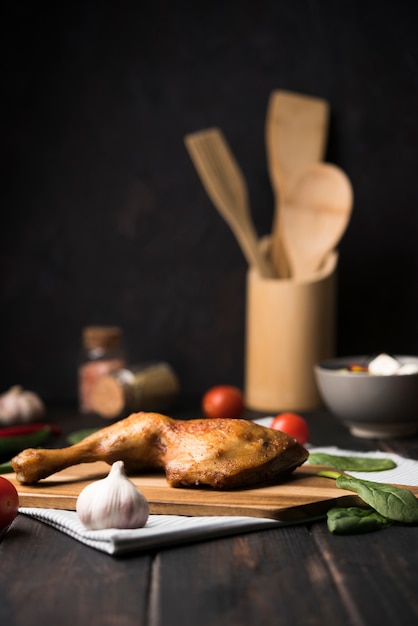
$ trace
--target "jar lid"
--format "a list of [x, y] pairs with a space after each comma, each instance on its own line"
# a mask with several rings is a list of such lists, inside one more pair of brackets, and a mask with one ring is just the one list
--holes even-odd
[[97, 348], [114, 348], [120, 345], [123, 333], [121, 328], [116, 326], [88, 326], [83, 328], [83, 344], [86, 349], [91, 350]]

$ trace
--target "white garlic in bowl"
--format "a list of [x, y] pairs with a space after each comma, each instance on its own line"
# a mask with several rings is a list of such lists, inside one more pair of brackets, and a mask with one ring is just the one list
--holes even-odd
[[126, 475], [123, 461], [115, 461], [107, 477], [89, 484], [82, 490], [77, 499], [76, 510], [83, 525], [90, 530], [98, 530], [112, 528], [124, 529], [140, 528], [146, 525], [149, 515], [149, 506], [147, 500], [130, 479]]
[[34, 422], [43, 417], [45, 413], [45, 407], [43, 401], [35, 392], [23, 389], [20, 385], [15, 385], [6, 392], [0, 395], [0, 425], [5, 425]]

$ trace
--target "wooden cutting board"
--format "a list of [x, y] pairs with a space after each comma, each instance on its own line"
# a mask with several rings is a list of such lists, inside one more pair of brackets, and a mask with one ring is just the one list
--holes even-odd
[[[270, 518], [282, 521], [298, 521], [323, 516], [329, 508], [338, 505], [353, 505], [360, 504], [361, 500], [351, 492], [339, 489], [335, 485], [335, 480], [316, 476], [319, 466], [303, 465], [282, 483], [267, 487], [230, 491], [217, 491], [209, 489], [175, 488], [169, 487], [163, 474], [145, 475], [130, 477], [149, 502], [150, 512], [154, 514], [169, 514], [195, 516], [212, 515], [228, 515]], [[110, 466], [103, 462], [77, 465], [57, 473], [32, 486], [22, 485], [16, 479], [15, 474], [8, 474], [4, 476], [15, 485], [19, 495], [20, 507], [30, 507], [75, 510], [77, 498], [82, 489], [91, 482], [105, 477], [109, 472]], [[418, 487], [408, 487], [417, 497]]]

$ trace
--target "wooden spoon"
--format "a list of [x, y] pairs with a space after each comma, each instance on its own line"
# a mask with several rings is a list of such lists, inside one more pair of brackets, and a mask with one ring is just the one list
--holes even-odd
[[265, 138], [267, 154], [268, 167], [275, 198], [275, 210], [272, 228], [272, 234], [271, 257], [273, 265], [279, 277], [285, 278], [289, 276], [289, 264], [283, 244], [282, 235], [280, 204], [285, 204], [288, 190], [305, 166], [323, 160], [326, 146], [329, 118], [329, 104], [325, 99], [279, 90], [271, 92], [268, 104], [266, 119]]
[[207, 192], [215, 206], [231, 228], [250, 266], [256, 268], [261, 276], [265, 278], [271, 278], [275, 276], [273, 268], [269, 262], [260, 251], [258, 238], [250, 216], [248, 196], [248, 192], [244, 177], [221, 131], [216, 128], [212, 128], [186, 135], [184, 139], [186, 147]]
[[282, 235], [290, 263], [292, 276], [296, 279], [305, 279], [311, 277], [313, 273], [319, 269], [329, 252], [334, 249], [346, 230], [352, 212], [353, 194], [351, 183], [346, 174], [337, 166], [325, 163], [315, 163], [306, 167], [287, 192], [286, 202], [281, 208]]

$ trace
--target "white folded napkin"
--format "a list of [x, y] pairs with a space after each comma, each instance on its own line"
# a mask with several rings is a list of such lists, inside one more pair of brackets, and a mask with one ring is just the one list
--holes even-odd
[[[19, 512], [41, 521], [65, 533], [88, 546], [115, 556], [130, 552], [136, 552], [183, 543], [263, 529], [289, 525], [286, 523], [271, 519], [235, 516], [206, 516], [192, 517], [173, 515], [150, 515], [144, 528], [132, 530], [109, 529], [98, 531], [87, 530], [80, 521], [76, 512], [63, 510], [20, 507]], [[408, 485], [418, 485], [418, 462], [392, 453], [378, 452], [361, 453], [332, 447], [313, 447], [307, 446], [310, 452], [325, 452], [329, 454], [369, 457], [383, 457], [393, 459], [398, 466], [394, 469], [376, 472], [347, 472], [356, 477], [378, 482]]]
[[221, 516], [212, 516], [192, 517], [173, 515], [150, 515], [144, 528], [136, 529], [110, 529], [95, 531], [86, 529], [80, 521], [76, 512], [62, 510], [31, 508], [21, 507], [19, 512], [46, 523], [91, 547], [109, 554], [118, 555], [125, 553], [143, 551], [156, 547], [160, 548], [176, 544], [187, 543], [211, 538], [236, 534], [240, 532], [285, 525], [278, 521], [269, 519], [249, 517]]

